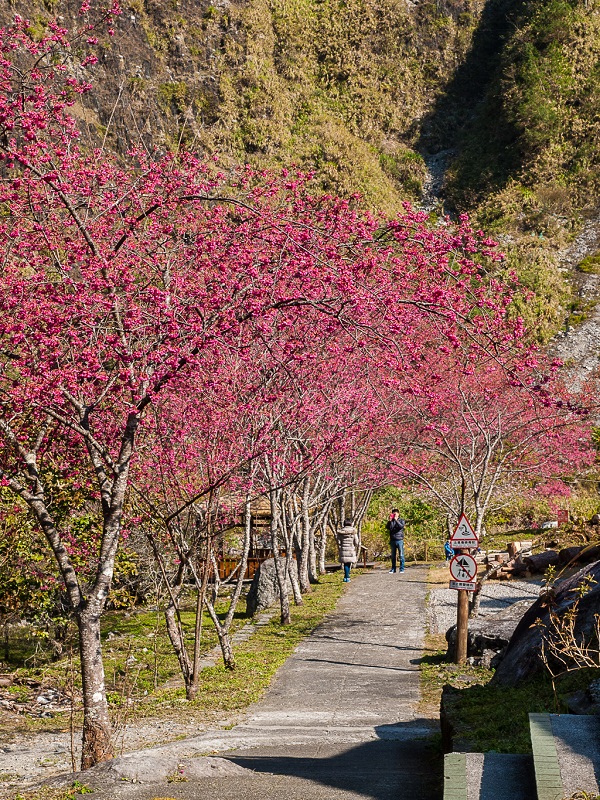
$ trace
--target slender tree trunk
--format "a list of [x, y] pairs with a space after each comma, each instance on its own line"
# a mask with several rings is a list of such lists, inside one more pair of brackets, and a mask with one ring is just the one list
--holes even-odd
[[310, 525], [309, 502], [310, 480], [308, 476], [303, 480], [301, 503], [301, 510], [299, 532], [300, 557], [298, 567], [300, 587], [303, 594], [309, 593], [312, 589], [311, 586], [308, 566], [309, 562], [309, 535]]
[[82, 753], [81, 767], [85, 770], [101, 762], [109, 760], [113, 757], [112, 736], [111, 724], [109, 715], [101, 648], [100, 623], [102, 604], [96, 602], [77, 614], [77, 619], [81, 660], [82, 686], [84, 709]]
[[222, 653], [225, 668], [229, 670], [235, 669], [236, 663], [231, 642], [230, 631], [235, 612], [241, 593], [249, 555], [251, 540], [251, 520], [250, 501], [247, 497], [244, 509], [244, 536], [242, 556], [237, 579], [227, 614], [222, 624], [219, 620], [214, 607], [211, 603], [207, 603], [207, 608], [217, 632]]
[[289, 578], [292, 590], [295, 605], [303, 605], [303, 599], [300, 584], [298, 578], [297, 563], [290, 554], [289, 556], [286, 556], [286, 572]]
[[219, 641], [221, 648], [223, 657], [224, 665], [227, 670], [234, 670], [236, 666], [231, 640], [229, 632], [223, 631], [219, 634]]
[[207, 562], [205, 563], [203, 573], [201, 586], [197, 589], [194, 635], [193, 663], [190, 684], [186, 691], [186, 696], [188, 700], [194, 700], [197, 692], [199, 675], [200, 647], [201, 646], [202, 630], [203, 610], [205, 600], [207, 576], [209, 570]]
[[318, 583], [317, 552], [315, 538], [315, 532], [314, 527], [311, 526], [309, 530], [309, 543], [308, 541], [309, 555], [308, 566], [310, 583], [314, 584]]
[[206, 602], [206, 607], [216, 630], [223, 658], [225, 668], [229, 670], [234, 670], [236, 665], [229, 631], [220, 621], [213, 604], [207, 597]]
[[184, 683], [186, 690], [186, 694], [189, 700], [189, 694], [191, 683], [193, 668], [186, 650], [183, 631], [178, 618], [178, 609], [176, 603], [171, 599], [165, 613], [165, 619], [167, 631], [170, 640], [178, 660]]
[[475, 527], [474, 531], [477, 536], [480, 541], [483, 528], [484, 516], [484, 511], [477, 502], [475, 509]]
[[281, 510], [278, 496], [276, 490], [270, 490], [269, 494], [271, 509], [270, 531], [271, 535], [271, 544], [273, 553], [275, 569], [280, 594], [281, 616], [281, 624], [286, 625], [291, 623], [289, 600], [287, 592], [286, 570], [279, 553], [278, 531]]
[[292, 590], [295, 605], [302, 605], [303, 601], [301, 589], [298, 577], [298, 568], [297, 566], [299, 559], [294, 560], [293, 556], [294, 552], [294, 538], [292, 530], [289, 525], [288, 518], [286, 513], [282, 513], [279, 520], [286, 551], [285, 568], [285, 573], [289, 578]]
[[319, 574], [323, 576], [326, 572], [326, 566], [325, 568], [326, 560], [327, 532], [328, 528], [326, 519], [321, 523], [321, 532], [318, 549], [318, 554]]

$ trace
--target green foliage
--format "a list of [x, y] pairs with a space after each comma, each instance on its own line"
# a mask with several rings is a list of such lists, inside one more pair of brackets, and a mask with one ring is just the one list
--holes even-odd
[[545, 241], [532, 237], [523, 237], [513, 242], [506, 250], [506, 268], [503, 277], [508, 278], [510, 272], [514, 272], [519, 280], [520, 288], [510, 313], [522, 317], [529, 329], [535, 331], [539, 343], [545, 343], [554, 335], [565, 319], [565, 308], [570, 300], [571, 290], [564, 276], [560, 271], [555, 253], [549, 249]]
[[176, 113], [184, 113], [188, 104], [188, 88], [184, 80], [162, 84], [158, 88], [158, 101], [160, 106], [166, 110], [172, 110]]
[[94, 790], [76, 779], [69, 788], [61, 788], [45, 787], [31, 791], [19, 792], [14, 796], [14, 800], [72, 800], [77, 797], [87, 794], [92, 794]]
[[[115, 106], [110, 97], [109, 81], [97, 93], [106, 119], [114, 108], [113, 126], [130, 127], [132, 113], [141, 132], [152, 117], [154, 142], [174, 147], [182, 140], [210, 153], [219, 152], [222, 163], [246, 161], [263, 168], [274, 168], [294, 162], [304, 169], [317, 171], [320, 188], [347, 196], [361, 192], [372, 207], [394, 214], [404, 199], [418, 197], [424, 176], [424, 164], [414, 148], [418, 137], [418, 120], [424, 118], [433, 97], [444, 89], [448, 76], [467, 51], [471, 32], [477, 24], [478, 0], [421, 3], [417, 12], [402, 0], [251, 0], [223, 5], [208, 3], [187, 5], [185, 14], [173, 14], [169, 4], [149, 4], [139, 0], [130, 0], [128, 5], [137, 17], [132, 36], [118, 44], [132, 64], [152, 63], [152, 75], [128, 80], [129, 100]], [[114, 146], [125, 148], [125, 142], [115, 139]]]
[[[57, 655], [48, 645], [53, 640], [60, 651], [61, 646], [56, 640], [62, 640], [71, 615], [63, 582], [48, 544], [27, 506], [5, 488], [0, 488], [0, 624], [4, 625], [5, 654], [12, 665], [17, 665], [32, 657], [41, 663]], [[101, 527], [99, 510], [89, 486], [76, 484], [70, 477], [64, 477], [59, 470], [47, 468], [44, 474], [47, 498], [53, 510], [54, 519], [62, 531], [72, 561], [81, 576], [82, 583], [92, 576]], [[115, 578], [109, 599], [109, 607], [131, 606], [133, 596], [132, 580], [137, 572], [136, 559], [125, 541], [117, 556]], [[18, 622], [28, 622], [30, 627], [16, 629], [17, 635], [11, 626]]]
[[417, 198], [421, 195], [423, 188], [423, 182], [426, 175], [426, 167], [421, 155], [412, 150], [406, 149], [398, 153], [382, 153], [380, 156], [380, 164], [384, 172], [403, 186], [409, 194]]
[[397, 487], [389, 486], [377, 491], [373, 497], [363, 523], [362, 541], [369, 551], [371, 557], [379, 557], [389, 553], [389, 536], [385, 527], [392, 508], [398, 508], [402, 517], [406, 520], [406, 552], [424, 557], [424, 541], [438, 542], [440, 546], [439, 558], [441, 555], [441, 546], [445, 538], [443, 517], [436, 509], [417, 495]]
[[[517, 236], [539, 238], [538, 254], [520, 254], [531, 271], [539, 262], [539, 252], [546, 251], [545, 260], [550, 260], [557, 244], [563, 246], [580, 222], [580, 212], [592, 205], [600, 187], [597, 114], [600, 107], [600, 7], [597, 0], [543, 0], [518, 4], [496, 0], [494, 7], [506, 6], [509, 27], [498, 48], [498, 55], [484, 64], [489, 78], [485, 98], [457, 136], [461, 154], [452, 166], [448, 179], [448, 197], [457, 207], [474, 209], [482, 225]], [[543, 295], [551, 295], [560, 277], [546, 269]], [[560, 297], [551, 304], [556, 329], [560, 324], [554, 309], [565, 299]], [[586, 313], [576, 310], [571, 322], [580, 321]], [[551, 331], [547, 313], [543, 313], [545, 330]], [[595, 264], [584, 264], [583, 269], [595, 270]]]
[[586, 257], [578, 266], [578, 270], [584, 273], [589, 274], [600, 274], [600, 253], [594, 254], [596, 255]]

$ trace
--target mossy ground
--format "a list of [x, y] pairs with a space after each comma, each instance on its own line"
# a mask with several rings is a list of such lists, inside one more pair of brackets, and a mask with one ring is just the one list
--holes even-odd
[[[421, 666], [421, 709], [432, 714], [439, 710], [442, 691], [446, 686], [444, 694], [444, 711], [461, 749], [477, 752], [531, 753], [528, 714], [534, 712], [563, 713], [567, 711], [567, 697], [574, 692], [587, 687], [591, 681], [600, 676], [600, 669], [586, 669], [567, 674], [553, 683], [547, 672], [516, 687], [489, 685], [494, 671], [485, 668], [451, 663], [447, 658], [444, 634], [427, 633]], [[428, 580], [432, 588], [448, 582], [447, 567], [438, 566], [430, 570]]]
[[466, 744], [473, 752], [531, 753], [528, 713], [536, 712], [555, 713], [568, 713], [566, 698], [575, 691], [586, 688], [590, 682], [600, 676], [600, 669], [578, 670], [557, 681], [555, 693], [549, 675], [543, 674], [516, 687], [497, 686], [486, 683], [454, 688], [444, 696], [444, 707], [462, 748]]

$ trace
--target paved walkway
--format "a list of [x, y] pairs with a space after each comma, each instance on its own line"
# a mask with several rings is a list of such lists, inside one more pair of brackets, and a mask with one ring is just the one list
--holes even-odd
[[[434, 800], [441, 796], [441, 759], [428, 740], [437, 727], [436, 721], [421, 718], [417, 710], [419, 695], [418, 663], [422, 652], [425, 614], [426, 568], [411, 567], [402, 575], [375, 570], [354, 578], [333, 614], [302, 644], [279, 672], [266, 696], [251, 708], [245, 721], [230, 731], [217, 731], [167, 747], [181, 759], [200, 754], [225, 756], [215, 761], [226, 769], [221, 777], [192, 777], [194, 770], [183, 769], [190, 777], [188, 781], [146, 785], [154, 769], [157, 777], [166, 747], [147, 752], [146, 765], [140, 764], [139, 783], [109, 787], [94, 796], [145, 799], [160, 797], [217, 800], [243, 800], [260, 797], [269, 800], [339, 800]], [[215, 765], [210, 775], [221, 774]], [[208, 759], [192, 759], [199, 765]]]

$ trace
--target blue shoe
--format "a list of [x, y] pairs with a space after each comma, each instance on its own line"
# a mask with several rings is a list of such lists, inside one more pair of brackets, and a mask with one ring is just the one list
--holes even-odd
[[405, 571], [404, 569], [400, 569], [400, 573], [404, 573]]
[[390, 569], [389, 572], [391, 574], [395, 574], [396, 572], [396, 570], [394, 569]]
[[350, 582], [350, 579], [348, 578], [343, 578], [343, 582]]

